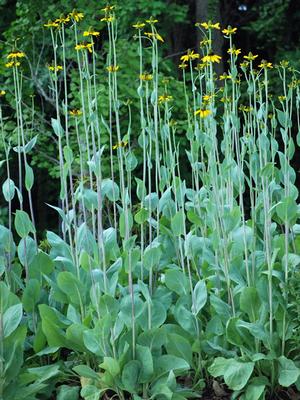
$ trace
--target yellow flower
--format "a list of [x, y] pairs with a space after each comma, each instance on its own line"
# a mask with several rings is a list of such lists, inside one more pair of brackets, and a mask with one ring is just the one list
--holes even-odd
[[214, 29], [220, 30], [220, 23], [213, 23], [210, 21], [206, 22], [204, 22], [200, 24], [203, 28], [207, 30]]
[[64, 24], [69, 22], [70, 21], [70, 17], [69, 15], [65, 17], [63, 16], [59, 18], [58, 18], [53, 22], [59, 24]]
[[149, 81], [153, 79], [153, 75], [146, 73], [142, 74], [139, 75], [140, 80], [145, 81]]
[[74, 117], [79, 116], [83, 113], [82, 112], [80, 109], [76, 109], [76, 108], [72, 110], [71, 109], [70, 114], [72, 116], [76, 116]]
[[93, 50], [93, 43], [80, 43], [76, 45], [75, 48], [76, 51], [84, 50], [88, 50], [91, 54]]
[[219, 80], [224, 80], [231, 79], [231, 76], [225, 73], [219, 76]]
[[290, 89], [294, 89], [298, 87], [300, 83], [300, 80], [298, 79], [293, 79], [288, 85], [288, 86]]
[[15, 51], [13, 52], [12, 52], [7, 55], [7, 59], [14, 59], [21, 58], [25, 57], [25, 53], [21, 51]]
[[11, 61], [5, 64], [6, 69], [7, 68], [18, 67], [22, 64], [18, 61]]
[[273, 66], [271, 62], [267, 62], [266, 60], [262, 60], [260, 65], [257, 67], [261, 68], [265, 68], [265, 69], [269, 68], [269, 69], [273, 68]]
[[166, 103], [173, 100], [173, 97], [169, 95], [165, 94], [164, 94], [160, 96], [159, 96], [158, 100], [159, 104], [164, 103]]
[[145, 27], [145, 23], [139, 22], [136, 23], [131, 26], [136, 29], [143, 29]]
[[203, 63], [198, 63], [196, 67], [194, 68], [199, 71], [203, 69], [209, 65], [207, 62], [201, 62]]
[[220, 63], [221, 57], [221, 56], [214, 54], [209, 54], [205, 56], [202, 59], [202, 60], [205, 64], [206, 62], [209, 63]]
[[213, 40], [207, 39], [203, 39], [205, 40], [200, 41], [200, 46], [203, 47], [201, 46], [211, 45], [212, 41]]
[[227, 52], [229, 54], [231, 54], [237, 56], [241, 53], [241, 49], [237, 49], [233, 47], [234, 48], [229, 48]]
[[115, 17], [112, 15], [108, 15], [108, 16], [101, 18], [100, 22], [101, 21], [102, 22], [106, 22], [110, 23], [114, 21]]
[[157, 33], [147, 32], [143, 33], [150, 38], [156, 38], [156, 40], [158, 40], [162, 42], [164, 42], [164, 39]]
[[49, 65], [48, 68], [49, 70], [54, 72], [57, 71], [55, 72], [61, 71], [63, 70], [63, 66], [59, 65], [56, 66], [56, 67], [53, 65]]
[[184, 62], [188, 62], [190, 60], [199, 59], [200, 57], [200, 55], [199, 54], [194, 52], [194, 50], [188, 50], [186, 55], [184, 55], [179, 59]]
[[87, 43], [86, 46], [86, 48], [91, 54], [93, 50], [93, 44], [95, 43]]
[[101, 11], [106, 12], [104, 13], [109, 13], [113, 11], [115, 9], [115, 5], [107, 5], [106, 7], [101, 9]]
[[199, 114], [200, 118], [205, 118], [209, 116], [210, 114], [211, 116], [212, 111], [208, 109], [200, 109], [196, 111], [195, 111], [194, 115], [197, 116], [198, 116]]
[[75, 46], [75, 50], [79, 51], [80, 50], [84, 50], [86, 48], [85, 45], [86, 44], [78, 44]]
[[255, 55], [251, 52], [249, 52], [248, 55], [243, 56], [243, 58], [249, 61], [251, 61], [255, 60], [258, 56], [259, 55]]
[[228, 28], [222, 30], [222, 34], [223, 33], [227, 36], [228, 36], [232, 35], [236, 33], [237, 29], [236, 27], [234, 28], [233, 28], [230, 26], [226, 27]]
[[160, 34], [156, 33], [155, 35], [156, 39], [162, 42], [164, 42], [164, 40]]
[[232, 100], [231, 96], [227, 96], [229, 97], [222, 97], [220, 100], [221, 102], [226, 103], [231, 103], [232, 101]]
[[111, 65], [106, 68], [108, 72], [113, 73], [118, 71], [119, 70], [119, 66], [117, 65]]
[[215, 96], [207, 94], [203, 96], [203, 100], [204, 102], [208, 102]]
[[148, 18], [145, 22], [153, 25], [157, 23], [159, 21], [151, 16], [149, 20]]
[[284, 68], [287, 68], [289, 65], [289, 61], [285, 60], [281, 60], [283, 61], [280, 61], [280, 66]]
[[282, 102], [285, 100], [286, 100], [286, 96], [278, 96], [279, 101]]
[[84, 37], [91, 36], [99, 36], [100, 34], [101, 33], [97, 31], [87, 30], [89, 31], [84, 31], [83, 35]]
[[74, 20], [75, 22], [79, 22], [80, 21], [84, 18], [84, 14], [82, 12], [78, 12], [75, 10], [73, 10], [68, 16]]
[[176, 120], [172, 119], [169, 121], [169, 126], [171, 127], [175, 127], [178, 123]]
[[183, 69], [187, 68], [188, 65], [185, 63], [183, 62], [179, 64], [178, 67], [178, 68]]
[[55, 28], [59, 27], [59, 23], [55, 21], [50, 21], [49, 19], [48, 23], [44, 24], [44, 27], [49, 28]]
[[253, 109], [253, 108], [248, 106], [240, 105], [239, 108], [239, 110], [244, 112], [248, 113], [254, 110]]
[[128, 145], [128, 141], [122, 141], [117, 143], [111, 148], [114, 150], [119, 148], [123, 148], [127, 146]]
[[240, 63], [240, 67], [243, 68], [247, 68], [249, 66], [249, 62], [245, 61], [247, 62], [244, 62]]
[[3, 97], [6, 93], [6, 91], [4, 90], [0, 90], [0, 97]]

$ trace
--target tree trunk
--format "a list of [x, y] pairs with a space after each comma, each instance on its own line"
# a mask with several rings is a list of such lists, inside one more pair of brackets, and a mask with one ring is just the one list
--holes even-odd
[[[208, 0], [195, 0], [196, 18], [198, 23], [204, 22], [210, 19], [208, 7]], [[217, 54], [222, 56], [223, 50], [223, 38], [222, 33], [218, 30], [214, 30], [212, 38], [213, 38], [213, 52]], [[218, 0], [217, 5], [215, 12], [216, 16], [216, 21], [212, 22], [218, 22], [222, 23], [222, 19], [220, 6], [220, 2]], [[220, 63], [215, 65], [215, 70], [218, 75], [223, 73], [224, 69], [223, 60]], [[198, 40], [197, 46], [199, 46], [199, 42], [201, 41], [202, 37], [200, 30], [197, 30], [197, 42]]]
[[[224, 40], [223, 35], [221, 31], [222, 27], [221, 28], [221, 30], [214, 30], [213, 37], [213, 52], [217, 54], [223, 56], [223, 50]], [[216, 11], [216, 15], [217, 21], [215, 22], [220, 22], [220, 23], [221, 27], [223, 25], [223, 19], [221, 13], [221, 6], [220, 1], [218, 1], [218, 5]], [[224, 71], [224, 66], [223, 57], [220, 63], [221, 64], [216, 64], [215, 69], [216, 73], [219, 75], [223, 73]]]
[[[207, 21], [208, 17], [208, 0], [195, 0], [196, 19], [199, 23]], [[197, 44], [198, 46], [200, 41], [202, 38], [201, 33], [198, 28], [197, 31]]]

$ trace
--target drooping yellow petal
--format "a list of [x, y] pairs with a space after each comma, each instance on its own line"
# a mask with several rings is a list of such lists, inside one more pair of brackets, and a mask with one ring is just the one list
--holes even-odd
[[208, 109], [198, 109], [200, 110], [196, 110], [194, 114], [196, 115], [194, 116], [198, 116], [199, 114], [200, 118], [205, 118], [212, 114], [212, 111]]

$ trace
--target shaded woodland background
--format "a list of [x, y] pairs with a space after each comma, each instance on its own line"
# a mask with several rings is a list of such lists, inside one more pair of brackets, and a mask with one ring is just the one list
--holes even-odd
[[[120, 75], [120, 92], [125, 101], [136, 96], [136, 88], [132, 83], [136, 79], [138, 68], [137, 45], [133, 37], [135, 33], [131, 25], [152, 15], [159, 20], [157, 28], [166, 41], [161, 47], [162, 61], [160, 67], [162, 76], [167, 76], [170, 80], [170, 91], [176, 101], [179, 120], [181, 105], [185, 101], [181, 97], [180, 81], [181, 75], [177, 66], [181, 55], [188, 49], [198, 49], [201, 34], [195, 27], [195, 23], [209, 20], [220, 21], [222, 28], [231, 25], [238, 28], [238, 32], [235, 36], [235, 45], [245, 53], [252, 51], [261, 58], [275, 63], [283, 59], [289, 60], [291, 65], [298, 69], [300, 60], [299, 32], [300, 18], [299, 0], [144, 0], [119, 0], [112, 3], [117, 5], [116, 13], [119, 19], [119, 56], [121, 68]], [[105, 6], [106, 2], [86, 0], [68, 1], [24, 0], [20, 1], [0, 0], [0, 35], [3, 60], [0, 66], [1, 80], [1, 88], [8, 93], [1, 101], [5, 123], [5, 133], [14, 139], [13, 85], [11, 73], [5, 69], [5, 54], [15, 48], [22, 50], [27, 54], [27, 63], [23, 69], [24, 79], [23, 96], [28, 135], [39, 135], [38, 145], [31, 161], [35, 168], [34, 203], [37, 214], [37, 224], [41, 235], [46, 228], [56, 230], [58, 221], [56, 214], [45, 205], [45, 203], [56, 204], [59, 185], [57, 151], [51, 130], [50, 121], [54, 113], [54, 103], [48, 82], [49, 76], [46, 66], [52, 62], [51, 34], [43, 27], [44, 23], [74, 9], [84, 12], [85, 18], [82, 24], [83, 29], [91, 26], [101, 32], [101, 39], [94, 45], [98, 55], [99, 69], [105, 76], [106, 36], [105, 24], [100, 22], [101, 14], [100, 9]], [[75, 108], [78, 102], [78, 78], [71, 71], [76, 61], [74, 54], [67, 54], [70, 97], [70, 102]], [[220, 33], [216, 31], [214, 41], [214, 49], [217, 54], [223, 55], [226, 60], [227, 44]], [[0, 196], [0, 223], [6, 223], [6, 211], [4, 198]], [[105, 101], [107, 89], [104, 80], [99, 87], [99, 97]], [[217, 74], [226, 70], [226, 61], [218, 65]], [[0, 171], [0, 178], [2, 182], [6, 179], [4, 167]], [[279, 91], [273, 95], [282, 94], [274, 81], [274, 88]], [[300, 160], [296, 160], [296, 170], [300, 169]], [[104, 106], [101, 112], [105, 116], [107, 112]], [[74, 43], [70, 42], [70, 49], [74, 49]], [[12, 157], [12, 166], [17, 165]], [[0, 158], [3, 159], [0, 146]], [[127, 117], [124, 111], [124, 122]]]

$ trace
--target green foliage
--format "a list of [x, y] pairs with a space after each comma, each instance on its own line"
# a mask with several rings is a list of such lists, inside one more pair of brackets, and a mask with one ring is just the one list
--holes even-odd
[[[252, 61], [240, 67], [235, 56], [230, 59], [223, 90], [217, 85], [209, 39], [199, 55], [189, 52], [185, 55], [192, 67], [187, 65], [181, 82], [165, 78], [173, 69], [168, 61], [160, 65], [164, 35], [174, 21], [184, 21], [186, 8], [171, 2], [168, 16], [163, 13], [165, 5], [161, 0], [151, 2], [145, 11], [143, 1], [131, 2], [100, 11], [85, 0], [79, 0], [77, 9], [87, 9], [84, 16], [62, 4], [62, 13], [71, 12], [66, 25], [55, 26], [45, 40], [45, 49], [39, 42], [36, 50], [27, 39], [22, 43], [30, 64], [15, 65], [4, 73], [7, 85], [14, 85], [15, 97], [8, 95], [7, 104], [17, 105], [10, 122], [1, 112], [0, 123], [6, 169], [1, 191], [8, 206], [8, 228], [0, 225], [0, 399], [75, 399], [98, 400], [105, 394], [120, 398], [180, 400], [197, 397], [211, 377], [223, 380], [235, 398], [258, 400], [277, 395], [282, 387], [299, 386], [300, 373], [299, 356], [300, 309], [299, 296], [300, 239], [298, 192], [292, 161], [296, 151], [291, 129], [298, 129], [299, 87], [298, 73], [283, 62], [276, 71], [263, 63], [255, 71]], [[38, 245], [32, 189], [36, 186], [35, 173], [44, 152], [58, 160], [51, 174], [60, 178], [60, 191], [56, 205], [47, 204], [56, 212], [61, 224], [59, 234], [47, 230], [45, 240]], [[39, 5], [25, 1], [17, 6], [18, 19], [5, 34], [9, 42], [16, 32], [38, 35], [43, 28], [35, 23], [35, 15], [42, 15], [44, 21], [57, 16], [55, 6], [42, 1]], [[161, 31], [153, 19], [142, 29], [129, 30], [133, 17], [148, 18], [148, 13], [162, 20], [166, 31]], [[38, 48], [47, 59], [54, 57], [64, 68], [46, 73], [35, 53]], [[282, 84], [284, 96], [277, 101], [269, 99], [271, 76]], [[35, 114], [28, 111], [28, 96], [34, 88], [43, 99]], [[17, 179], [11, 173], [11, 147], [17, 158]], [[208, 62], [194, 70], [192, 60], [208, 56]], [[91, 28], [91, 21], [100, 25], [100, 39]], [[53, 148], [40, 132], [44, 128], [53, 143]], [[95, 47], [86, 47], [91, 33]], [[20, 203], [14, 214], [11, 201]], [[31, 74], [26, 86], [23, 74]], [[212, 29], [203, 27], [210, 38]], [[234, 78], [245, 76], [243, 84]], [[241, 104], [242, 93], [248, 106]]]

